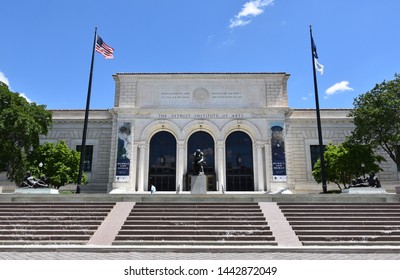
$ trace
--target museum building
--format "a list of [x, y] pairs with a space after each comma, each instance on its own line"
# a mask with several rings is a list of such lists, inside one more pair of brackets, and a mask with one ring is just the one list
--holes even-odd
[[[115, 83], [115, 103], [111, 110], [90, 110], [87, 136], [84, 170], [90, 182], [84, 188], [96, 189], [100, 192], [123, 193], [138, 193], [149, 192], [152, 184], [160, 192], [181, 193], [190, 192], [193, 174], [193, 156], [198, 148], [204, 155], [207, 192], [213, 193], [244, 192], [272, 192], [287, 188], [295, 191], [320, 189], [313, 179], [311, 173], [313, 165], [319, 156], [318, 136], [315, 109], [292, 109], [288, 107], [287, 73], [118, 73], [113, 76]], [[63, 139], [71, 148], [80, 150], [84, 117], [84, 110], [53, 110], [53, 126], [47, 136], [42, 136], [41, 142], [55, 142]], [[354, 127], [346, 109], [321, 110], [322, 130], [324, 145], [331, 143], [341, 143]], [[397, 167], [387, 159], [380, 174], [381, 180], [397, 181]]]

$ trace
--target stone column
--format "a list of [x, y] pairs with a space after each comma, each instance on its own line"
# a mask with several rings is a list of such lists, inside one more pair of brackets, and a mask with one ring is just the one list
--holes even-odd
[[176, 169], [177, 175], [177, 184], [176, 188], [180, 188], [179, 191], [182, 191], [183, 189], [183, 181], [185, 156], [185, 152], [184, 143], [182, 142], [178, 142], [177, 160], [176, 165], [177, 163], [177, 171]]
[[262, 149], [263, 149], [263, 145], [262, 144], [258, 144], [256, 145], [257, 155], [257, 165], [258, 181], [257, 188], [259, 188], [255, 191], [265, 191], [264, 171], [264, 163]]
[[132, 157], [130, 161], [130, 190], [127, 191], [138, 191], [136, 190], [137, 182], [137, 175], [138, 157], [138, 146], [137, 144], [133, 144], [132, 147]]
[[138, 169], [138, 192], [144, 192], [144, 185], [145, 185], [144, 181], [145, 167], [146, 169], [145, 162], [145, 158], [146, 146], [144, 145], [139, 145], [139, 162], [137, 163]]
[[271, 149], [270, 145], [265, 145], [264, 153], [265, 157], [265, 164], [264, 168], [266, 176], [266, 191], [271, 190], [271, 186], [270, 185], [272, 181], [272, 172], [271, 153]]
[[225, 159], [224, 155], [225, 155], [224, 143], [223, 141], [219, 141], [218, 143], [217, 141], [217, 156], [216, 160], [218, 164], [217, 167], [216, 173], [217, 177], [216, 179], [217, 179], [219, 186], [218, 185], [219, 188], [218, 190], [221, 194], [222, 192], [222, 186], [225, 190], [226, 189], [225, 180], [225, 171], [226, 173], [225, 166]]

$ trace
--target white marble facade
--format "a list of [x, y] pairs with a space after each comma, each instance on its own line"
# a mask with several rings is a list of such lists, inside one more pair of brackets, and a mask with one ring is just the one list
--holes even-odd
[[[129, 180], [124, 182], [114, 181], [111, 188], [132, 192], [148, 191], [150, 139], [158, 132], [165, 131], [173, 135], [176, 141], [176, 180], [175, 184], [177, 189], [186, 190], [185, 176], [190, 173], [187, 155], [193, 152], [188, 149], [188, 142], [191, 135], [196, 132], [206, 132], [214, 140], [214, 160], [215, 186], [213, 191], [221, 192], [230, 188], [226, 180], [226, 151], [225, 142], [230, 133], [237, 131], [243, 132], [251, 138], [253, 164], [252, 168], [254, 186], [253, 191], [267, 191], [279, 186], [287, 186], [287, 180], [274, 183], [272, 176], [272, 167], [270, 155], [270, 122], [278, 121], [285, 123], [291, 112], [288, 107], [287, 92], [287, 82], [289, 75], [285, 73], [239, 73], [197, 74], [133, 74], [123, 73], [114, 75], [116, 86], [116, 95], [114, 111], [114, 123], [132, 123], [132, 137], [130, 171]], [[115, 143], [112, 151], [116, 150]]]
[[[115, 81], [115, 99], [114, 108], [107, 110], [94, 110], [90, 112], [87, 144], [93, 145], [93, 162], [92, 171], [88, 173], [90, 185], [107, 185], [107, 192], [148, 193], [152, 179], [156, 181], [157, 192], [185, 192], [190, 190], [191, 155], [199, 144], [208, 156], [209, 193], [238, 192], [274, 192], [284, 188], [295, 190], [320, 189], [311, 176], [311, 147], [318, 144], [315, 109], [292, 109], [288, 107], [287, 82], [290, 74], [283, 73], [118, 73], [113, 76]], [[64, 139], [72, 148], [80, 144], [84, 111], [56, 110], [54, 114], [54, 127], [42, 141], [54, 141]], [[351, 119], [347, 117], [348, 110], [321, 110], [324, 144], [342, 142], [353, 128]], [[397, 180], [396, 167], [388, 160], [381, 175], [384, 180]], [[275, 159], [273, 131], [277, 126], [282, 141], [279, 147], [283, 158]]]

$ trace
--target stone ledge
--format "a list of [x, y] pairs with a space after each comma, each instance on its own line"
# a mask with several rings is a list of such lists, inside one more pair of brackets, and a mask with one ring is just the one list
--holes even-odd
[[387, 193], [385, 189], [383, 188], [364, 187], [353, 187], [355, 188], [344, 189], [342, 190], [342, 194], [383, 194]]
[[73, 184], [70, 184], [62, 186], [57, 190], [62, 191], [67, 191], [76, 192], [77, 186]]
[[14, 193], [21, 194], [59, 194], [59, 192], [57, 189], [49, 188], [16, 188]]

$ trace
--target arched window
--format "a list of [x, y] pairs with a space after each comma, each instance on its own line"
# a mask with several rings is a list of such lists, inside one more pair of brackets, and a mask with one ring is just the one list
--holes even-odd
[[157, 133], [151, 138], [150, 145], [149, 168], [149, 191], [152, 184], [156, 187], [157, 191], [176, 191], [176, 139], [171, 133], [163, 131]]
[[[204, 156], [205, 165], [204, 166], [204, 172], [207, 177], [207, 190], [215, 190], [216, 185], [215, 182], [215, 169], [214, 140], [210, 134], [204, 131], [200, 131], [192, 134], [188, 140], [187, 169], [189, 175], [193, 175], [193, 164], [194, 158], [193, 154], [199, 149], [203, 152]], [[187, 185], [187, 190], [190, 190], [190, 179]]]
[[246, 133], [239, 131], [231, 133], [226, 140], [226, 180], [227, 178], [226, 189], [228, 191], [254, 191], [254, 182], [253, 159], [253, 155], [252, 140]]

